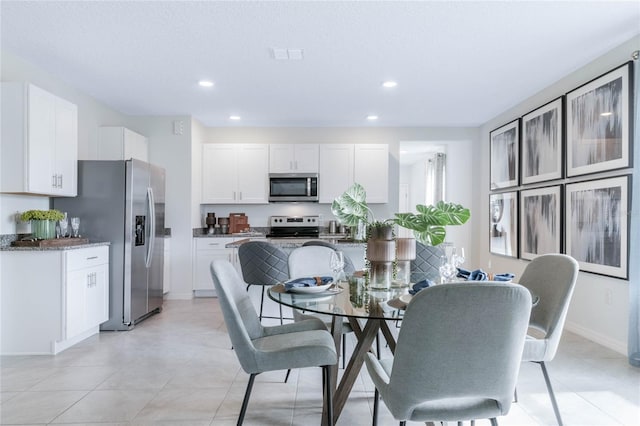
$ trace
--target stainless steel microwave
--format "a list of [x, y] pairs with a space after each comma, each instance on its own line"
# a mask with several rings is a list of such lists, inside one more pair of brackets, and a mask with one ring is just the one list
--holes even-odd
[[271, 173], [269, 176], [269, 202], [318, 202], [318, 174], [310, 173]]

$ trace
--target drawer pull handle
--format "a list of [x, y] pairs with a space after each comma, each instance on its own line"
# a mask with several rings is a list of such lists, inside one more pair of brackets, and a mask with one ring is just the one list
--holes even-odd
[[89, 260], [98, 259], [98, 256], [90, 256], [92, 257], [87, 257], [86, 260]]

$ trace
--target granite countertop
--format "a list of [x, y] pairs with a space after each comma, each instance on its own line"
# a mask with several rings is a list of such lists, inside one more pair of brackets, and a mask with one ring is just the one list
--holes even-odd
[[45, 247], [16, 247], [10, 246], [0, 247], [0, 251], [50, 251], [73, 250], [106, 245], [110, 245], [112, 243], [108, 242], [91, 242], [84, 244], [71, 245], [67, 246]]

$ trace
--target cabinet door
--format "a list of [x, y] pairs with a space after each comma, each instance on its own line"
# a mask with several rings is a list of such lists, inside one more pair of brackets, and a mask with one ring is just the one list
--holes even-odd
[[326, 145], [320, 145], [319, 178], [319, 203], [330, 203], [352, 185], [354, 181], [353, 169], [354, 165], [354, 144], [330, 144]]
[[318, 173], [319, 167], [319, 144], [299, 144], [295, 146], [294, 165], [295, 172], [304, 173]]
[[234, 145], [228, 144], [203, 144], [202, 165], [202, 184], [201, 203], [234, 204], [238, 195], [237, 182], [236, 150]]
[[196, 263], [195, 280], [193, 288], [195, 290], [215, 290], [210, 271], [210, 263], [214, 260], [222, 259], [223, 260], [232, 261], [232, 249], [222, 249], [220, 250], [200, 250], [196, 252]]
[[96, 267], [87, 269], [86, 271], [88, 280], [87, 285], [85, 301], [86, 305], [85, 329], [95, 327], [108, 320], [108, 304], [109, 300], [108, 289], [109, 278], [108, 269], [108, 265], [103, 265]]
[[124, 131], [124, 142], [123, 146], [124, 152], [124, 160], [132, 158], [140, 160], [148, 163], [148, 141], [146, 137], [130, 130], [125, 128]]
[[66, 284], [66, 296], [65, 300], [66, 304], [65, 317], [65, 339], [70, 339], [81, 333], [87, 329], [86, 324], [86, 299], [87, 289], [90, 283], [91, 278], [86, 269], [79, 269], [68, 273]]
[[268, 204], [268, 169], [269, 165], [268, 161], [269, 155], [268, 146], [263, 144], [244, 144], [238, 147], [237, 163], [238, 191], [238, 196], [235, 203], [244, 204]]
[[25, 159], [28, 177], [26, 191], [31, 193], [50, 194], [54, 192], [55, 185], [57, 184], [54, 166], [56, 151], [55, 143], [56, 129], [55, 96], [33, 85], [28, 85], [28, 100], [27, 105], [28, 113], [27, 151], [27, 158]]
[[294, 170], [294, 145], [290, 144], [269, 144], [269, 173], [287, 173]]
[[354, 158], [354, 181], [362, 185], [366, 189], [368, 203], [388, 203], [388, 145], [384, 144], [358, 144], [354, 146], [355, 153]]
[[55, 103], [55, 164], [54, 168], [56, 184], [54, 188], [54, 193], [58, 195], [71, 196], [77, 196], [77, 165], [78, 137], [77, 106], [60, 98], [56, 98]]

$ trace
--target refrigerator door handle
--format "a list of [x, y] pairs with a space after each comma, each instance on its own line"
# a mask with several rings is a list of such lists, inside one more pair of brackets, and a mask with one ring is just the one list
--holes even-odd
[[155, 235], [156, 231], [155, 226], [155, 207], [154, 196], [152, 188], [148, 186], [147, 190], [147, 194], [150, 231], [149, 232], [149, 243], [147, 249], [147, 254], [145, 263], [147, 269], [150, 268], [152, 261], [153, 257], [153, 253], [155, 242]]

